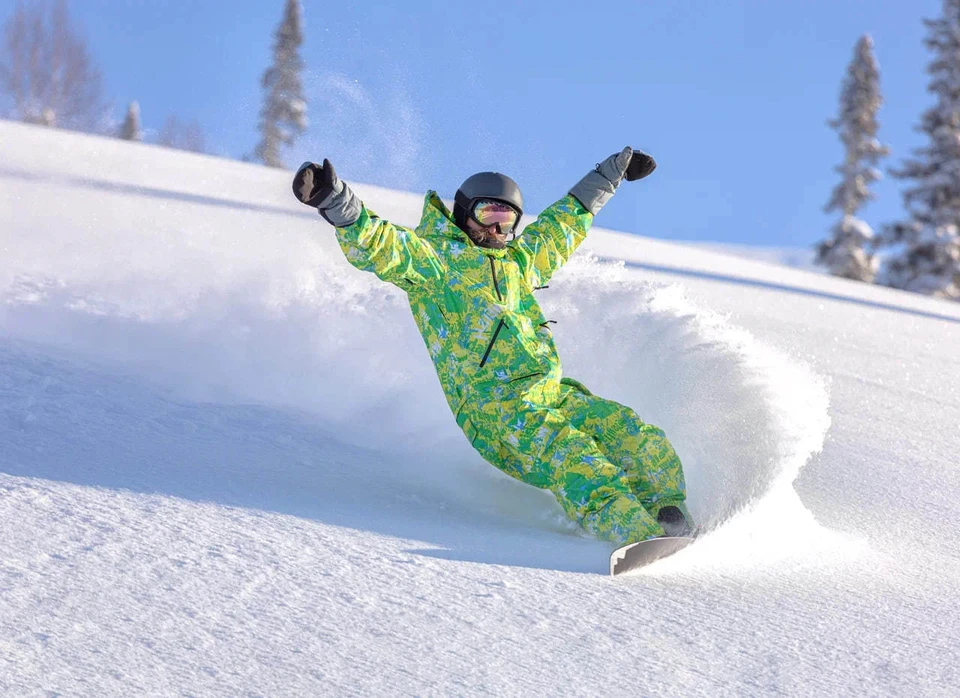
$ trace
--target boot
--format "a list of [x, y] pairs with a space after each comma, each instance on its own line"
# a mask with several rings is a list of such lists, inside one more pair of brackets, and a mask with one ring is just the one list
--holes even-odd
[[660, 509], [657, 515], [657, 521], [664, 530], [667, 536], [676, 537], [689, 537], [693, 535], [693, 530], [680, 508], [670, 505]]

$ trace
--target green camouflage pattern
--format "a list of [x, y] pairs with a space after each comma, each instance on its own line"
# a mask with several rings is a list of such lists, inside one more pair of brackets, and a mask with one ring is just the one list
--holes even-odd
[[680, 459], [661, 430], [644, 422], [627, 406], [594, 396], [578, 382], [564, 377], [550, 328], [532, 292], [545, 285], [584, 240], [594, 218], [574, 196], [566, 196], [547, 209], [503, 250], [478, 247], [457, 226], [441, 198], [431, 190], [426, 197], [421, 222], [415, 230], [391, 224], [364, 206], [356, 223], [336, 230], [338, 241], [349, 263], [405, 290], [450, 408], [470, 443], [488, 462], [521, 481], [553, 492], [567, 515], [596, 537], [624, 544], [664, 534], [654, 517], [666, 504], [684, 507], [685, 487]]

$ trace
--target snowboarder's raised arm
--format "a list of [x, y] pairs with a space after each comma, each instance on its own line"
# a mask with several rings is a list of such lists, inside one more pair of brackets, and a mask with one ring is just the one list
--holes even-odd
[[293, 181], [293, 193], [302, 203], [317, 208], [321, 216], [335, 227], [338, 241], [348, 261], [359, 269], [375, 273], [380, 279], [397, 285], [405, 290], [441, 275], [443, 267], [432, 247], [409, 229], [389, 223], [368, 209], [347, 184], [339, 179], [330, 161], [326, 158], [321, 166], [307, 161], [298, 170]]
[[508, 245], [513, 256], [520, 265], [525, 278], [532, 288], [545, 285], [550, 278], [569, 258], [584, 240], [595, 216], [613, 195], [623, 179], [632, 181], [649, 175], [656, 166], [653, 157], [626, 146], [621, 152], [611, 155], [583, 177], [566, 196], [543, 211], [535, 222], [523, 229], [522, 235]]

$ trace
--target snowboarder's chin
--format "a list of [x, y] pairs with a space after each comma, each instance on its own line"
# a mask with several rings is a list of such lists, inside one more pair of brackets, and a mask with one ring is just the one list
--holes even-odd
[[486, 235], [486, 246], [491, 248], [498, 249], [504, 248], [506, 244], [506, 235], [493, 232]]
[[495, 249], [503, 249], [506, 245], [507, 234], [498, 234], [496, 230], [484, 229], [474, 229], [468, 231], [471, 238], [478, 246]]

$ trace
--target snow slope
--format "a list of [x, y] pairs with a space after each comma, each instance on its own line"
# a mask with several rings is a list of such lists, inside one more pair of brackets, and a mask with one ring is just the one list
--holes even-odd
[[816, 264], [815, 259], [816, 255], [813, 247], [808, 248], [796, 247], [764, 247], [732, 243], [700, 242], [682, 242], [684, 244], [738, 257], [801, 269], [807, 271], [824, 273], [824, 268]]
[[[686, 465], [692, 511], [712, 532], [695, 546], [634, 576], [605, 577], [609, 545], [580, 536], [548, 495], [513, 481], [478, 459], [454, 424], [401, 293], [348, 266], [323, 220], [291, 199], [288, 173], [143, 145], [0, 122], [0, 693], [7, 695], [955, 695], [960, 681], [960, 486], [956, 455], [960, 450], [960, 305], [597, 228], [540, 298], [557, 336], [566, 372], [667, 429]], [[356, 184], [357, 192], [382, 215], [408, 225], [418, 220], [422, 197]], [[642, 184], [626, 185], [619, 195], [645, 197]]]

